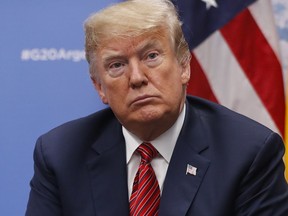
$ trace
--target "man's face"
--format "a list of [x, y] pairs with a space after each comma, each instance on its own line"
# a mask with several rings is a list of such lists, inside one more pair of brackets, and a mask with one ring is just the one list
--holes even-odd
[[97, 50], [95, 62], [97, 73], [97, 79], [93, 79], [94, 84], [104, 104], [109, 104], [119, 121], [130, 131], [138, 130], [139, 125], [146, 126], [161, 122], [165, 125], [161, 127], [168, 127], [164, 124], [174, 123], [182, 108], [185, 100], [185, 86], [189, 80], [190, 74], [190, 70], [189, 63], [181, 66], [177, 59], [168, 37], [163, 30], [160, 34], [150, 33], [132, 38], [118, 38], [110, 40]]

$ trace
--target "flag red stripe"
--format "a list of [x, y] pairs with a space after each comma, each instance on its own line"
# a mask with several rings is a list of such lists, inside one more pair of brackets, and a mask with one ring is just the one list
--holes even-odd
[[190, 63], [191, 69], [191, 75], [187, 90], [188, 94], [189, 94], [201, 97], [216, 102], [218, 102], [211, 88], [207, 78], [204, 72], [195, 55], [192, 52], [192, 58]]
[[285, 104], [284, 97], [284, 90], [281, 67], [280, 63], [265, 37], [263, 35], [261, 31], [250, 12], [247, 8], [235, 17], [235, 18], [220, 30], [243, 70], [249, 79], [262, 102], [270, 114], [282, 135], [284, 135]]

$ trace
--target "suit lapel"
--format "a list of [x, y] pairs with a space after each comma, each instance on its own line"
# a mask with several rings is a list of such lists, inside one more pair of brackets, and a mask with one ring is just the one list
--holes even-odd
[[[183, 127], [175, 147], [166, 176], [162, 193], [159, 214], [161, 216], [181, 216], [186, 214], [194, 199], [209, 166], [210, 161], [201, 155], [201, 153], [208, 149], [208, 141], [204, 134], [205, 128], [201, 119], [187, 103], [187, 108], [186, 115]], [[186, 173], [188, 164], [198, 169], [195, 174]]]
[[121, 125], [115, 121], [110, 127], [105, 128], [95, 142], [91, 150], [87, 164], [90, 175], [93, 196], [95, 209], [95, 215], [123, 215], [127, 216], [129, 212], [128, 192], [127, 185], [127, 172], [125, 142], [121, 130]]

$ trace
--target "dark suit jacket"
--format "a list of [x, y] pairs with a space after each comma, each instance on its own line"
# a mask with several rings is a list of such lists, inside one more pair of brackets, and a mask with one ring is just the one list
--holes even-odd
[[[288, 193], [287, 184], [283, 177], [284, 167], [282, 160], [283, 152], [283, 143], [280, 137], [265, 127], [249, 119], [220, 106], [198, 98], [188, 97], [185, 121], [173, 153], [166, 176], [160, 206], [160, 216], [180, 216], [184, 215], [203, 216], [232, 216], [237, 215], [288, 216]], [[110, 109], [108, 108], [90, 116], [67, 123], [55, 129], [40, 137], [37, 142], [34, 155], [35, 165], [35, 173], [31, 183], [31, 189], [26, 216], [123, 216], [129, 216], [129, 203], [127, 183], [125, 144], [120, 125]], [[196, 176], [186, 173], [187, 163], [197, 168]]]

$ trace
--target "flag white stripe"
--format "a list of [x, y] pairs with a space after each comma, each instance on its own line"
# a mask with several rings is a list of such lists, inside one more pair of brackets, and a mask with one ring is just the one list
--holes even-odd
[[[235, 58], [235, 57], [228, 46], [225, 40], [222, 36], [219, 31], [217, 31], [212, 35], [195, 49], [194, 48], [194, 53], [198, 61], [202, 67], [213, 91], [219, 103], [235, 111], [245, 115], [265, 125], [274, 131], [279, 133], [279, 131], [267, 110], [259, 98], [253, 87]], [[225, 64], [219, 64], [223, 59], [225, 60]]]

